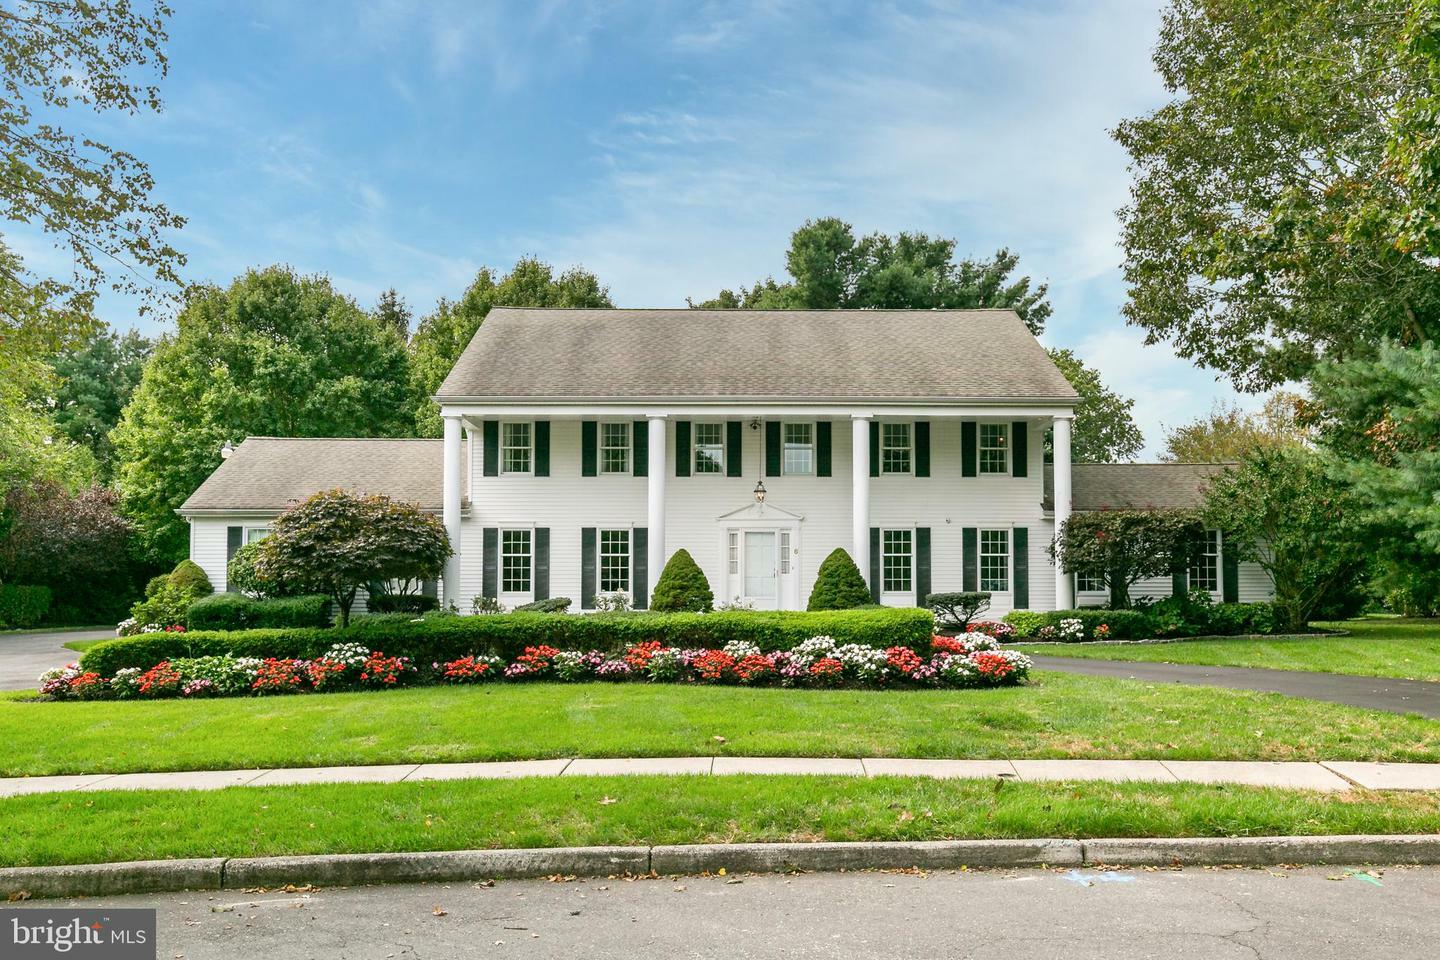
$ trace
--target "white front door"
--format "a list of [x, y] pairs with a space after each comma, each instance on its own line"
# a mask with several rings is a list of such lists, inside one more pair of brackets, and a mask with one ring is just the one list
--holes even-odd
[[774, 531], [744, 531], [743, 536], [743, 600], [758, 609], [776, 609], [778, 602], [778, 557], [776, 541], [777, 535]]

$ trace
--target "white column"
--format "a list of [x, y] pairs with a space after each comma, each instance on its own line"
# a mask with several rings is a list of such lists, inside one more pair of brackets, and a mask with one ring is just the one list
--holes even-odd
[[462, 443], [461, 438], [461, 422], [459, 416], [444, 416], [443, 421], [443, 482], [442, 519], [453, 552], [445, 564], [443, 574], [443, 602], [447, 607], [453, 603], [458, 607], [459, 601], [461, 558]]
[[665, 486], [668, 460], [666, 445], [667, 433], [666, 420], [663, 415], [648, 416], [647, 513], [647, 539], [648, 588], [652, 592], [663, 568], [666, 558], [665, 501]]
[[[1070, 518], [1072, 506], [1071, 435], [1072, 417], [1056, 417], [1053, 422], [1053, 488], [1055, 534], [1059, 536], [1063, 524]], [[1072, 575], [1065, 572], [1057, 561], [1055, 569], [1056, 583], [1055, 596], [1056, 609], [1070, 609], [1074, 607], [1073, 584]]]
[[852, 422], [852, 556], [862, 576], [869, 582], [870, 570], [870, 493], [870, 419], [856, 416]]

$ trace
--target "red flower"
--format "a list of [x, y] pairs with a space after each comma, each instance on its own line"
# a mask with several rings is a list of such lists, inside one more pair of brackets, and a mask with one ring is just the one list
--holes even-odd
[[625, 662], [635, 671], [640, 671], [647, 667], [652, 658], [661, 648], [661, 644], [657, 641], [650, 641], [631, 647], [627, 652], [624, 658]]
[[709, 649], [702, 652], [691, 661], [691, 665], [701, 680], [709, 682], [719, 682], [726, 678], [727, 674], [734, 668], [736, 661], [732, 655], [722, 650]]
[[922, 658], [913, 650], [907, 647], [896, 646], [889, 648], [885, 651], [888, 665], [894, 668], [903, 674], [908, 676], [921, 666], [923, 662]]
[[[963, 642], [955, 638], [936, 635], [932, 640], [932, 649], [936, 652], [943, 652], [957, 654], [962, 654], [966, 652], [966, 648]], [[973, 626], [967, 628], [967, 632], [973, 631]]]
[[1001, 679], [1016, 671], [1014, 664], [1002, 654], [995, 652], [977, 652], [971, 656], [971, 661], [982, 676], [994, 679]]
[[745, 657], [734, 666], [734, 672], [741, 682], [749, 683], [766, 679], [775, 673], [776, 665], [773, 657], [766, 655], [750, 655]]

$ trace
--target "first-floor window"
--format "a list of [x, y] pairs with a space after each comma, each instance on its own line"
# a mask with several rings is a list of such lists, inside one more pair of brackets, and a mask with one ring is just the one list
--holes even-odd
[[601, 472], [607, 474], [624, 474], [630, 472], [630, 462], [632, 427], [628, 422], [605, 422], [600, 425], [600, 448]]
[[912, 591], [913, 545], [913, 530], [885, 530], [882, 534], [882, 568], [883, 592], [892, 593], [905, 593]]
[[699, 474], [720, 474], [724, 472], [724, 435], [725, 425], [721, 423], [695, 423], [694, 428], [694, 473]]
[[630, 590], [630, 531], [625, 529], [599, 531], [600, 557], [599, 590], [604, 593]]
[[245, 543], [248, 544], [257, 542], [267, 537], [270, 533], [269, 527], [252, 527], [245, 529]]
[[1092, 571], [1083, 571], [1076, 574], [1076, 591], [1081, 592], [1104, 592], [1108, 589], [1102, 574]]
[[979, 534], [980, 542], [980, 590], [990, 592], [1003, 592], [1009, 590], [1010, 530], [981, 530]]
[[1218, 530], [1205, 530], [1201, 538], [1193, 562], [1189, 570], [1188, 584], [1190, 589], [1214, 592], [1219, 591], [1219, 557], [1220, 547]]
[[501, 535], [501, 556], [502, 578], [501, 589], [503, 593], [530, 593], [532, 589], [531, 581], [532, 561], [532, 533], [528, 530], [502, 530]]
[[781, 530], [778, 535], [779, 549], [779, 573], [784, 576], [791, 572], [791, 532]]
[[784, 475], [810, 475], [814, 473], [814, 423], [783, 423], [783, 458], [782, 471]]
[[739, 532], [733, 531], [728, 533], [727, 553], [728, 559], [728, 567], [730, 575], [738, 577], [740, 569]]
[[524, 474], [532, 472], [532, 424], [528, 422], [503, 422], [501, 433], [501, 458], [502, 472], [509, 474]]

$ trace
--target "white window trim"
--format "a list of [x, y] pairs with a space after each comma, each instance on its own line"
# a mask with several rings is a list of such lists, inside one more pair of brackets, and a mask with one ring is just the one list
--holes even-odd
[[[498, 474], [506, 476], [533, 476], [535, 464], [535, 421], [512, 420], [500, 422], [499, 433], [498, 456]], [[520, 426], [527, 426], [529, 441], [527, 447], [529, 455], [528, 460], [530, 468], [524, 471], [511, 470], [506, 467], [506, 449], [521, 449], [521, 447], [506, 444], [506, 430], [508, 426]]]
[[[880, 425], [878, 430], [879, 450], [878, 464], [880, 477], [891, 476], [914, 476], [916, 465], [916, 429], [914, 421], [907, 421], [891, 420], [889, 421], [879, 421]], [[885, 454], [887, 449], [895, 450], [907, 449], [909, 468], [903, 471], [895, 470], [887, 470]], [[907, 427], [908, 441], [904, 448], [885, 444], [886, 425], [894, 426], [898, 425]]]
[[1218, 529], [1207, 528], [1205, 532], [1207, 552], [1203, 556], [1209, 556], [1208, 551], [1209, 542], [1212, 535], [1214, 539], [1215, 551], [1213, 555], [1215, 559], [1215, 570], [1214, 587], [1196, 587], [1193, 575], [1196, 567], [1192, 564], [1186, 567], [1186, 585], [1188, 590], [1203, 589], [1207, 592], [1216, 595], [1222, 593], [1224, 586], [1224, 578], [1223, 555], [1224, 547], [1222, 534]]
[[[1013, 447], [1014, 441], [1012, 425], [1007, 422], [985, 421], [978, 421], [976, 431], [976, 476], [981, 477], [1010, 477], [1013, 473]], [[983, 469], [985, 447], [983, 443], [984, 426], [999, 427], [1003, 430], [1005, 441], [1003, 449], [1005, 460], [1005, 468], [1001, 471], [987, 471]]]
[[[634, 427], [629, 421], [600, 421], [597, 430], [597, 474], [602, 475], [620, 476], [633, 475], [635, 469], [634, 450]], [[623, 470], [606, 470], [605, 452], [607, 448], [605, 442], [605, 430], [606, 426], [620, 426], [625, 439], [624, 449], [627, 467]], [[608, 449], [620, 449], [612, 446]]]
[[[496, 546], [497, 582], [496, 587], [499, 600], [513, 602], [523, 599], [525, 603], [533, 600], [535, 583], [535, 526], [519, 524], [499, 527]], [[529, 586], [526, 591], [510, 591], [506, 589], [505, 563], [505, 533], [523, 532], [528, 534]]]
[[271, 532], [271, 528], [268, 524], [259, 526], [243, 526], [242, 545], [248, 545], [265, 538], [263, 536], [252, 539], [250, 534], [263, 532], [266, 537]]
[[[691, 476], [725, 478], [728, 474], [727, 453], [728, 439], [726, 421], [705, 421], [692, 421], [690, 443], [690, 456]], [[718, 426], [720, 431], [718, 470], [712, 472], [699, 470], [699, 458], [700, 446], [698, 429], [701, 425]]]
[[[818, 427], [814, 421], [781, 421], [781, 475], [786, 476], [817, 476], [818, 445], [817, 443]], [[786, 437], [787, 427], [792, 426], [807, 426], [810, 431], [810, 441], [806, 444], [793, 444], [797, 449], [802, 447], [808, 449], [810, 457], [810, 469], [805, 471], [792, 471], [788, 469], [787, 450], [791, 445]]]
[[[879, 569], [881, 594], [882, 598], [909, 598], [914, 596], [916, 588], [917, 560], [917, 540], [914, 526], [892, 526], [880, 526], [879, 544], [880, 548]], [[909, 572], [910, 588], [906, 590], [888, 590], [885, 586], [885, 559], [887, 555], [885, 549], [886, 533], [909, 533]]]
[[[635, 582], [634, 570], [635, 558], [635, 546], [634, 527], [623, 525], [597, 526], [596, 533], [596, 590], [598, 594], [610, 594], [622, 591], [633, 597]], [[618, 591], [613, 589], [607, 590], [604, 586], [604, 564], [605, 554], [603, 549], [604, 534], [608, 532], [623, 532], [627, 534], [626, 547], [626, 556], [627, 585]]]
[[[1014, 588], [1014, 548], [1013, 527], [985, 527], [978, 530], [976, 540], [976, 558], [977, 586], [982, 592], [1003, 593], [1012, 593]], [[1006, 576], [1006, 585], [1004, 589], [986, 591], [984, 572], [984, 559], [987, 555], [984, 550], [984, 536], [987, 532], [991, 533], [1002, 532], [1006, 534], [1005, 572]]]
[[1100, 586], [1091, 588], [1082, 588], [1081, 583], [1083, 574], [1077, 571], [1075, 575], [1075, 589], [1077, 593], [1095, 594], [1108, 592], [1104, 582], [1104, 575], [1096, 575], [1095, 579], [1099, 581]]

